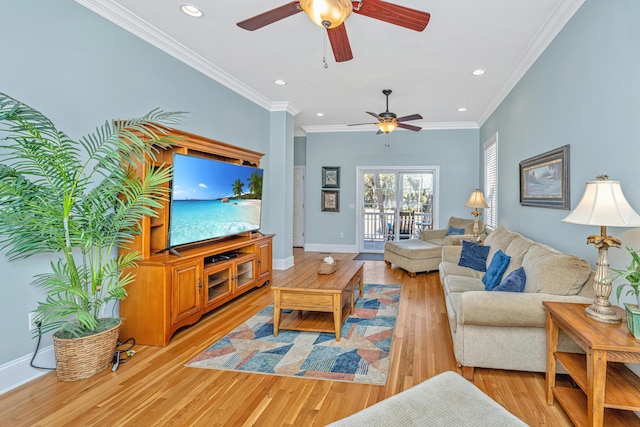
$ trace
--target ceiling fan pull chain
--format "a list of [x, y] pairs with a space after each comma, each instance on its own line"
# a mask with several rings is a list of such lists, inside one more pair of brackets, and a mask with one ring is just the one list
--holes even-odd
[[328, 68], [328, 64], [326, 60], [327, 46], [328, 32], [325, 30], [322, 31], [323, 41], [323, 60], [322, 58], [324, 68], [326, 69]]

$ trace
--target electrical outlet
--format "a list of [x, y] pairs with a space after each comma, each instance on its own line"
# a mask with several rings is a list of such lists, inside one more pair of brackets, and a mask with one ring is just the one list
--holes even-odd
[[340, 232], [340, 238], [344, 238], [344, 233], [342, 232]]
[[37, 329], [37, 326], [35, 322], [36, 317], [36, 313], [34, 312], [30, 312], [29, 315], [29, 331], [33, 331]]

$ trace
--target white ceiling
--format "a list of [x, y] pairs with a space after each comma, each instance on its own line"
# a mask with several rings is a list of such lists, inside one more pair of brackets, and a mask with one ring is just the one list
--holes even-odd
[[[385, 99], [381, 89], [393, 89], [388, 108], [399, 116], [420, 113], [425, 120], [408, 123], [431, 129], [476, 128], [484, 122], [585, 0], [393, 0], [388, 2], [431, 13], [430, 21], [424, 32], [417, 32], [353, 13], [345, 23], [354, 58], [349, 62], [336, 63], [327, 41], [327, 68], [322, 67], [325, 31], [311, 22], [302, 12], [252, 32], [236, 27], [238, 22], [286, 3], [291, 0], [75, 0], [83, 5], [270, 111], [287, 110], [295, 115], [296, 134], [329, 131], [377, 130], [374, 126], [345, 126], [349, 124], [376, 121], [364, 111], [379, 113], [385, 111]], [[179, 5], [187, 2], [197, 6], [206, 14], [201, 18], [193, 18], [181, 13]], [[487, 71], [478, 78], [470, 73], [479, 67]], [[288, 83], [280, 87], [272, 82], [281, 78]], [[459, 107], [468, 108], [465, 112], [458, 112]]]

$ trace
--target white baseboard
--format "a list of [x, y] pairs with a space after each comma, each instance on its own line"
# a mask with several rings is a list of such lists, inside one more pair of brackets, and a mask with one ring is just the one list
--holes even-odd
[[274, 270], [285, 270], [292, 267], [294, 264], [294, 257], [293, 256], [283, 259], [273, 259], [272, 264]]
[[325, 252], [332, 253], [330, 252], [339, 253], [358, 253], [357, 249], [355, 245], [344, 245], [326, 244], [306, 243], [303, 250], [310, 252]]
[[[51, 371], [42, 369], [37, 369], [30, 366], [30, 361], [34, 354], [32, 353], [4, 364], [0, 366], [0, 394], [5, 393], [17, 387], [35, 379]], [[55, 357], [52, 344], [51, 346], [40, 349], [34, 363], [36, 365], [46, 367], [55, 367]]]

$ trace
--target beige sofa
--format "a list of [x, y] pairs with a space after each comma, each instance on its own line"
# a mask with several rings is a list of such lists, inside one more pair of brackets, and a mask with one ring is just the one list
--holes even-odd
[[[473, 220], [451, 217], [445, 229], [421, 231], [419, 239], [411, 239], [395, 241], [389, 241], [385, 242], [384, 259], [388, 267], [394, 264], [406, 271], [410, 277], [415, 277], [418, 272], [436, 271], [441, 261], [442, 249], [443, 245], [460, 245], [462, 239], [472, 239]], [[461, 228], [465, 230], [463, 235], [457, 235], [447, 236], [447, 232], [450, 226]], [[479, 221], [481, 231], [479, 236], [482, 240], [486, 235], [483, 222]]]
[[[485, 265], [489, 266], [494, 255], [499, 249], [512, 258], [502, 278], [522, 266], [526, 275], [524, 292], [502, 292], [486, 291], [482, 278], [485, 273], [458, 265], [462, 250], [462, 246], [444, 246], [442, 253], [442, 261], [439, 266], [440, 279], [443, 287], [456, 360], [461, 365], [463, 376], [472, 380], [474, 367], [541, 372], [546, 372], [546, 345], [545, 312], [541, 301], [559, 301], [583, 303], [591, 303], [594, 297], [593, 284], [594, 273], [587, 261], [561, 252], [499, 226], [485, 238], [484, 245], [491, 247]], [[559, 347], [561, 351], [580, 351], [573, 341], [561, 332]]]

